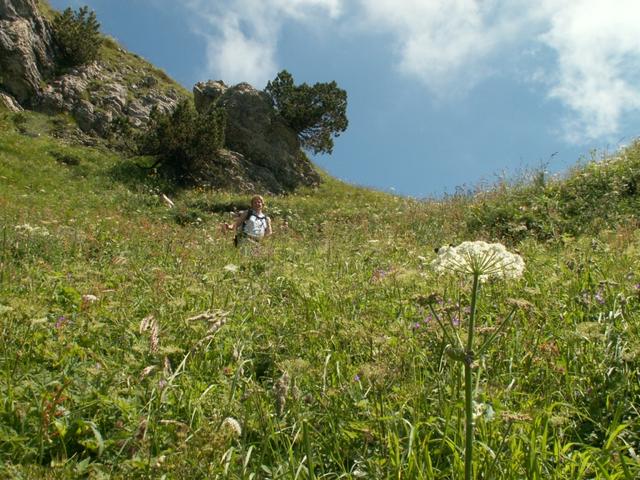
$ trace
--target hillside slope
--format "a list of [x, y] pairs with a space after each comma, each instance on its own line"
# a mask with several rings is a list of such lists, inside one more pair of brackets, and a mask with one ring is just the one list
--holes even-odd
[[[194, 96], [165, 73], [137, 55], [122, 48], [115, 39], [93, 32], [102, 41], [96, 60], [71, 67], [67, 66], [61, 53], [64, 49], [56, 38], [53, 19], [57, 16], [45, 0], [4, 0], [0, 6], [0, 104], [13, 111], [30, 110], [56, 117], [63, 127], [52, 133], [71, 141], [87, 145], [106, 145], [115, 150], [139, 154], [142, 137], [149, 136], [153, 126], [152, 111], [170, 115], [181, 105], [194, 105]], [[272, 99], [265, 93], [245, 83], [229, 86], [220, 81], [197, 82], [193, 89], [196, 97], [195, 107], [202, 116], [215, 109], [224, 109], [223, 144], [206, 151], [197, 161], [190, 161], [188, 172], [175, 175], [175, 170], [162, 163], [164, 173], [178, 177], [175, 183], [186, 183], [215, 188], [283, 193], [299, 187], [316, 185], [320, 177], [302, 149], [298, 135], [275, 110]], [[183, 125], [174, 129], [186, 136], [194, 133]], [[201, 117], [196, 125], [208, 125]], [[209, 139], [215, 132], [203, 132]], [[174, 142], [180, 142], [180, 135], [176, 135]]]
[[[274, 478], [462, 478], [462, 385], [459, 363], [445, 354], [446, 341], [425, 301], [428, 297], [452, 335], [463, 335], [467, 324], [468, 280], [437, 276], [431, 267], [435, 246], [500, 235], [523, 256], [527, 268], [521, 281], [483, 284], [477, 335], [487, 338], [515, 304], [519, 306], [511, 324], [476, 362], [476, 467], [477, 478], [638, 478], [640, 445], [638, 403], [640, 396], [640, 236], [637, 225], [636, 195], [620, 189], [614, 178], [637, 178], [637, 145], [607, 162], [577, 167], [566, 180], [534, 185], [506, 186], [480, 195], [421, 202], [349, 186], [326, 177], [321, 186], [266, 200], [276, 233], [256, 251], [239, 252], [217, 226], [249, 198], [210, 190], [171, 191], [169, 184], [106, 149], [73, 146], [47, 133], [63, 126], [44, 115], [0, 112], [0, 328], [0, 476], [8, 478]], [[550, 197], [563, 209], [562, 224], [576, 227], [546, 231], [500, 229], [491, 211], [522, 212]], [[167, 193], [177, 205], [169, 209], [158, 194]], [[599, 221], [593, 212], [607, 211]]]

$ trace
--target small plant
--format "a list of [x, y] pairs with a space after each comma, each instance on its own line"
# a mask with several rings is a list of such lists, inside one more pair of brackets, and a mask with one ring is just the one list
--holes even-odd
[[27, 122], [28, 121], [27, 117], [24, 113], [20, 112], [19, 112], [15, 114], [14, 113], [13, 120], [14, 124], [18, 127], [20, 127], [24, 126]]
[[53, 36], [59, 50], [60, 64], [64, 67], [71, 67], [90, 63], [96, 60], [103, 40], [100, 34], [100, 25], [97, 20], [95, 13], [85, 6], [74, 12], [71, 8], [65, 9], [61, 14], [57, 14], [53, 22]]
[[522, 275], [524, 268], [524, 263], [520, 255], [509, 253], [503, 245], [496, 243], [491, 244], [481, 241], [470, 242], [466, 241], [457, 247], [443, 246], [438, 251], [438, 256], [431, 264], [438, 273], [450, 273], [472, 277], [471, 302], [467, 327], [467, 339], [465, 344], [458, 335], [452, 336], [431, 305], [431, 312], [438, 322], [446, 339], [449, 343], [447, 352], [450, 357], [464, 364], [465, 388], [465, 480], [470, 480], [472, 476], [473, 458], [473, 419], [474, 415], [473, 402], [474, 398], [473, 389], [473, 367], [475, 359], [484, 353], [508, 323], [515, 313], [516, 307], [513, 308], [507, 317], [493, 333], [483, 343], [478, 350], [474, 350], [474, 331], [476, 324], [476, 310], [480, 284], [492, 278], [517, 279]]

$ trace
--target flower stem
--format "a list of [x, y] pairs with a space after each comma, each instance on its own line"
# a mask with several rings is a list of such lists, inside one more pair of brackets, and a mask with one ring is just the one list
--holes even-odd
[[473, 431], [473, 389], [472, 366], [474, 359], [473, 345], [477, 297], [479, 285], [479, 276], [476, 272], [473, 277], [473, 282], [471, 302], [471, 308], [468, 326], [468, 335], [464, 361], [465, 381], [465, 480], [472, 480], [473, 471], [472, 468], [473, 443], [474, 436]]

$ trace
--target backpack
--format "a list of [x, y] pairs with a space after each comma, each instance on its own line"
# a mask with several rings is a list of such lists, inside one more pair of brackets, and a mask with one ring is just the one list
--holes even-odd
[[234, 238], [234, 246], [238, 247], [239, 241], [241, 236], [246, 235], [245, 230], [246, 225], [249, 219], [253, 216], [263, 224], [266, 230], [267, 223], [267, 219], [266, 215], [259, 216], [251, 209], [249, 209], [245, 218], [239, 230], [236, 234]]

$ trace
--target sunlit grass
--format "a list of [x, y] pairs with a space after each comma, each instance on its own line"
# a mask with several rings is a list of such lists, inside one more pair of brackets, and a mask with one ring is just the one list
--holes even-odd
[[[492, 238], [490, 224], [468, 224], [468, 214], [482, 202], [469, 195], [424, 202], [348, 186], [328, 178], [321, 187], [266, 200], [276, 234], [251, 255], [241, 255], [218, 227], [249, 197], [221, 192], [175, 190], [107, 150], [64, 145], [46, 134], [27, 136], [17, 130], [11, 113], [0, 116], [0, 345], [0, 473], [7, 478], [162, 478], [384, 478], [463, 478], [465, 432], [463, 367], [445, 354], [445, 341], [423, 301], [431, 294], [442, 300], [440, 315], [454, 326], [469, 303], [468, 285], [436, 276], [430, 265], [436, 247], [469, 239], [504, 240], [525, 259], [527, 268], [520, 283], [487, 284], [477, 306], [483, 325], [478, 334], [480, 344], [518, 303], [511, 325], [477, 362], [474, 390], [479, 408], [475, 426], [474, 470], [476, 478], [636, 478], [640, 473], [639, 376], [640, 233], [624, 224], [540, 238], [526, 235]], [[625, 196], [622, 203], [610, 202], [612, 219], [619, 204], [623, 215], [637, 196]], [[157, 194], [166, 192], [177, 206], [170, 210]], [[228, 417], [239, 422], [241, 433], [228, 428]], [[27, 127], [35, 129], [42, 119], [27, 117]], [[504, 205], [516, 205], [507, 191]]]

